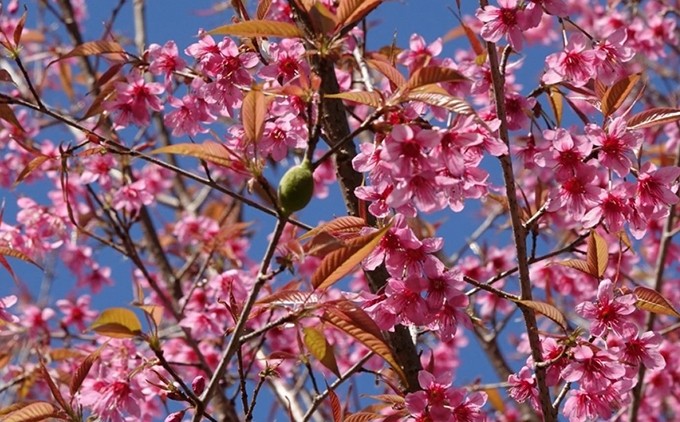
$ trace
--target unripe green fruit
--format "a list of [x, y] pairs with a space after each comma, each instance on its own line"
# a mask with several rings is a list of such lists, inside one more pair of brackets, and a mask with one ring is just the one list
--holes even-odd
[[313, 195], [314, 183], [311, 162], [305, 159], [301, 164], [291, 168], [284, 174], [279, 183], [278, 192], [279, 202], [284, 214], [289, 215], [304, 208], [310, 202]]

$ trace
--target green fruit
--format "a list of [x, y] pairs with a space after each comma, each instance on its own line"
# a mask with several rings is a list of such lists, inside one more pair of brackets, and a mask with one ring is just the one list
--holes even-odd
[[278, 191], [279, 203], [285, 216], [304, 208], [310, 202], [313, 195], [314, 183], [311, 162], [305, 159], [302, 163], [289, 169], [283, 176], [279, 184]]

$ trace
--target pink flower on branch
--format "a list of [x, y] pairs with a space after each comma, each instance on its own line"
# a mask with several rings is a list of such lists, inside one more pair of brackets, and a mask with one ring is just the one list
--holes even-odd
[[481, 31], [481, 37], [487, 41], [494, 42], [499, 41], [503, 36], [507, 37], [510, 44], [516, 51], [521, 51], [523, 39], [522, 32], [538, 24], [532, 21], [531, 12], [524, 7], [521, 7], [518, 0], [498, 0], [499, 7], [491, 6], [487, 6], [477, 11], [476, 16], [483, 24]]

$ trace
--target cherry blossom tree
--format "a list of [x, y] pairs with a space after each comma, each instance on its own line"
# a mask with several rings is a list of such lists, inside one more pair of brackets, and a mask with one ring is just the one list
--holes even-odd
[[[381, 39], [382, 49], [368, 46], [384, 0], [230, 0], [214, 7], [232, 17], [223, 26], [197, 30], [193, 43], [147, 43], [145, 1], [117, 1], [100, 37], [83, 32], [92, 2], [73, 0], [12, 1], [0, 13], [0, 130], [1, 166], [0, 259], [4, 274], [0, 302], [0, 420], [209, 421], [269, 420], [359, 421], [678, 420], [680, 404], [680, 319], [679, 222], [680, 134], [678, 0], [480, 0], [478, 4], [450, 1], [451, 31], [434, 40], [414, 33], [407, 46]], [[458, 379], [457, 372], [486, 365], [495, 381]], [[119, 15], [127, 11], [135, 16], [132, 40], [120, 31]], [[478, 342], [482, 354], [464, 353], [469, 341]], [[132, 301], [117, 300], [116, 290], [133, 291]], [[30, 277], [43, 277], [39, 289], [31, 288]], [[345, 207], [327, 206], [340, 196]]]

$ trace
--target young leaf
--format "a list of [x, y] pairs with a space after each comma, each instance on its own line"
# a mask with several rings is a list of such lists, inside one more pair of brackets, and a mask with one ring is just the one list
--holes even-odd
[[366, 225], [365, 220], [359, 217], [349, 216], [343, 216], [332, 220], [317, 227], [300, 236], [298, 240], [302, 241], [313, 237], [321, 233], [328, 233], [335, 237], [344, 237], [343, 234], [349, 234], [354, 238]]
[[443, 67], [431, 66], [418, 69], [411, 75], [404, 88], [406, 90], [410, 90], [427, 85], [437, 83], [462, 81], [468, 79], [456, 70]]
[[12, 412], [3, 418], [1, 422], [33, 422], [46, 420], [54, 416], [57, 410], [50, 402], [42, 402], [34, 402], [22, 407], [19, 409]]
[[339, 378], [341, 375], [337, 363], [332, 345], [329, 344], [324, 334], [320, 331], [311, 327], [305, 327], [303, 330], [304, 337], [303, 338], [304, 343], [309, 352], [324, 366], [332, 372]]
[[[337, 328], [353, 337], [372, 351], [383, 358], [393, 369], [404, 382], [405, 380], [405, 375], [402, 369], [398, 364], [390, 348], [381, 337], [380, 335], [376, 336], [371, 327], [366, 327], [346, 313], [332, 307], [328, 307], [321, 318], [325, 321], [333, 325]], [[366, 315], [369, 320], [371, 318]]]
[[163, 311], [163, 307], [156, 305], [136, 305], [140, 309], [151, 318], [158, 327], [162, 321]]
[[463, 115], [470, 115], [475, 113], [473, 108], [463, 99], [450, 95], [446, 91], [435, 85], [430, 85], [408, 93], [405, 99], [411, 101], [419, 101], [434, 106], [441, 107], [453, 112]]
[[680, 120], [680, 109], [676, 108], [652, 108], [654, 109], [645, 110], [630, 117], [627, 122], [628, 129], [633, 130], [647, 128], [659, 125], [662, 125]]
[[243, 101], [241, 112], [242, 122], [246, 138], [250, 142], [258, 142], [262, 136], [264, 128], [268, 105], [274, 97], [266, 97], [261, 89], [251, 89], [246, 95]]
[[5, 69], [0, 69], [0, 82], [5, 82], [10, 83], [16, 85], [16, 83], [14, 82], [12, 77], [10, 73]]
[[368, 105], [374, 108], [378, 108], [384, 103], [383, 98], [378, 92], [355, 91], [353, 92], [345, 92], [333, 94], [326, 94], [324, 98], [335, 98], [349, 101], [362, 104]]
[[15, 27], [13, 35], [14, 45], [17, 47], [19, 47], [22, 35], [26, 20], [27, 14], [26, 10], [20, 19], [17, 23]]
[[383, 0], [341, 0], [337, 12], [337, 21], [342, 25], [343, 29], [352, 26], [365, 17], [373, 10], [381, 4]]
[[606, 241], [597, 233], [593, 229], [588, 239], [588, 246], [586, 258], [588, 265], [589, 273], [596, 277], [601, 278], [606, 270], [608, 261], [608, 247]]
[[367, 412], [357, 412], [352, 414], [345, 417], [344, 422], [367, 422], [372, 421], [378, 419], [383, 419], [385, 415], [375, 413]]
[[0, 256], [7, 256], [18, 259], [22, 261], [30, 263], [39, 268], [43, 271], [43, 267], [38, 264], [25, 254], [15, 249], [10, 248], [2, 246], [0, 249]]
[[258, 20], [262, 20], [267, 14], [270, 8], [272, 1], [273, 0], [260, 0], [258, 3], [256, 13], [256, 17]]
[[640, 79], [641, 75], [640, 72], [623, 78], [615, 83], [606, 90], [601, 100], [601, 110], [605, 118], [615, 113], [627, 98]]
[[9, 105], [4, 103], [0, 103], [0, 119], [4, 120], [8, 122], [21, 131], [22, 133], [25, 132], [21, 124], [16, 117], [13, 110]]
[[556, 124], [559, 128], [561, 125], [563, 110], [563, 98], [561, 93], [556, 86], [550, 86], [548, 94], [549, 101], [555, 117]]
[[312, 284], [315, 289], [324, 289], [330, 286], [352, 271], [355, 267], [375, 249], [386, 232], [390, 229], [391, 225], [387, 225], [381, 229], [367, 235], [357, 237], [346, 241], [346, 246], [332, 252], [326, 256], [312, 276]]
[[343, 411], [341, 403], [336, 393], [326, 384], [328, 392], [328, 396], [331, 406], [332, 413], [333, 417], [333, 422], [342, 422]]
[[669, 315], [680, 319], [680, 314], [667, 299], [655, 290], [643, 286], [639, 286], [634, 289], [634, 294], [637, 299], [636, 308], [657, 314]]
[[61, 392], [54, 382], [43, 362], [41, 360], [40, 365], [40, 373], [42, 377], [47, 384], [54, 398], [61, 408], [62, 409], [67, 412], [71, 411], [71, 408], [62, 396]]
[[212, 35], [225, 35], [245, 37], [265, 37], [300, 38], [304, 35], [297, 26], [291, 23], [266, 20], [250, 20], [221, 26], [208, 32]]
[[273, 306], [283, 306], [281, 307], [300, 306], [305, 304], [309, 304], [313, 305], [319, 303], [320, 296], [312, 292], [304, 292], [297, 290], [279, 290], [272, 293], [272, 294], [258, 300], [256, 304], [260, 305], [269, 304]]
[[388, 78], [388, 79], [394, 87], [400, 87], [406, 84], [406, 80], [402, 74], [393, 66], [388, 62], [384, 60], [376, 59], [367, 59], [366, 61], [369, 66], [375, 69], [383, 75]]
[[38, 155], [29, 161], [17, 177], [16, 181], [14, 183], [15, 187], [28, 177], [31, 173], [37, 169], [44, 163], [53, 158], [46, 155]]
[[142, 333], [141, 324], [137, 316], [131, 310], [124, 308], [110, 308], [103, 311], [99, 316], [92, 324], [90, 329], [102, 335], [114, 338], [131, 338], [139, 336]]
[[70, 396], [74, 396], [79, 390], [94, 363], [98, 360], [100, 355], [103, 348], [108, 343], [105, 343], [93, 352], [86, 357], [80, 364], [73, 375], [69, 387]]
[[57, 61], [72, 57], [81, 56], [86, 56], [104, 54], [125, 54], [125, 51], [121, 45], [114, 41], [91, 41], [79, 45], [69, 52], [48, 64], [48, 66]]
[[523, 306], [531, 309], [545, 316], [550, 319], [556, 323], [564, 330], [566, 330], [568, 326], [568, 322], [562, 313], [554, 306], [544, 302], [529, 300], [520, 300], [516, 302]]
[[567, 260], [561, 261], [556, 264], [561, 265], [578, 270], [587, 274], [592, 275], [589, 265], [586, 261], [578, 259], [571, 259]]
[[501, 395], [498, 388], [486, 388], [483, 390], [487, 395], [488, 401], [494, 409], [502, 414], [505, 412], [505, 404]]
[[207, 141], [202, 144], [187, 143], [168, 145], [151, 151], [150, 154], [175, 154], [189, 156], [197, 158], [225, 167], [230, 167], [232, 163], [231, 155], [228, 150], [218, 143], [210, 141]]

